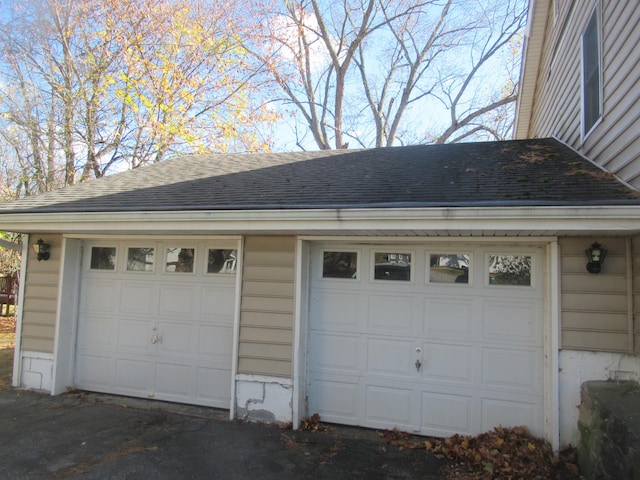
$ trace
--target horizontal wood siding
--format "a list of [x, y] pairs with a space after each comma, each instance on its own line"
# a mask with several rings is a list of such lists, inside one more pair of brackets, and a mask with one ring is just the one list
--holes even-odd
[[633, 276], [633, 292], [634, 326], [634, 333], [633, 337], [634, 345], [634, 352], [636, 355], [640, 355], [640, 234], [632, 239], [632, 254]]
[[292, 374], [295, 274], [295, 237], [251, 236], [245, 239], [243, 259], [243, 269], [238, 360], [238, 373], [268, 375], [291, 378]]
[[557, 137], [633, 186], [640, 188], [640, 91], [637, 87], [640, 80], [640, 11], [636, 1], [601, 0], [601, 23], [603, 75], [603, 116], [601, 121], [585, 139], [582, 134], [581, 38], [597, 0], [559, 2], [560, 11], [556, 21], [548, 21], [530, 126], [529, 137]]
[[60, 275], [62, 239], [60, 235], [32, 235], [29, 243], [34, 243], [38, 238], [42, 238], [45, 242], [51, 245], [50, 259], [46, 261], [38, 261], [35, 255], [31, 249], [28, 256], [24, 293], [21, 347], [23, 351], [29, 351], [47, 353], [53, 353], [59, 282]]
[[[561, 347], [569, 349], [616, 352], [630, 352], [628, 297], [628, 280], [626, 246], [626, 238], [602, 238], [572, 237], [560, 239], [561, 259], [562, 312], [561, 325]], [[596, 240], [609, 250], [601, 274], [589, 274], [586, 269], [587, 260], [585, 250]]]

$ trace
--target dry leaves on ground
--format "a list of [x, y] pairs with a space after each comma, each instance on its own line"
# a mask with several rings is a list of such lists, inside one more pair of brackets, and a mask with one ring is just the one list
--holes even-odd
[[15, 340], [15, 316], [0, 316], [0, 348], [13, 348]]
[[299, 429], [305, 431], [318, 432], [327, 430], [327, 427], [321, 423], [320, 416], [317, 412], [310, 417], [301, 420]]
[[390, 444], [403, 448], [424, 448], [440, 458], [446, 458], [449, 462], [446, 471], [449, 479], [462, 478], [476, 480], [509, 479], [518, 479], [522, 478], [543, 480], [560, 478], [567, 479], [580, 477], [575, 462], [575, 456], [572, 450], [564, 450], [560, 456], [556, 456], [548, 443], [531, 435], [525, 427], [504, 428], [498, 427], [493, 430], [474, 437], [457, 435], [444, 439], [430, 438], [426, 440], [416, 438], [406, 433], [395, 430], [379, 433]]

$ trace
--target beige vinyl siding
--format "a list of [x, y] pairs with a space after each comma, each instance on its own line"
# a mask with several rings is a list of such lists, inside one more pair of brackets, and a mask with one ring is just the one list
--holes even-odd
[[238, 373], [269, 375], [291, 378], [292, 368], [295, 279], [295, 237], [263, 236], [250, 236], [245, 239], [244, 247], [238, 358]]
[[[615, 352], [631, 352], [629, 298], [629, 277], [627, 257], [627, 242], [625, 238], [602, 238], [572, 237], [560, 239], [561, 261], [562, 316], [561, 321], [561, 348], [570, 349]], [[596, 240], [609, 250], [601, 274], [592, 274], [586, 271], [587, 260], [585, 250]]]
[[31, 235], [30, 243], [34, 243], [39, 237], [51, 246], [51, 255], [49, 260], [38, 261], [31, 248], [28, 255], [24, 292], [21, 347], [23, 351], [29, 351], [45, 353], [53, 353], [54, 345], [55, 326], [60, 273], [62, 240], [61, 235]]
[[598, 2], [594, 0], [568, 2], [570, 6], [563, 8], [556, 22], [548, 22], [531, 119], [529, 137], [557, 137], [633, 186], [640, 188], [640, 134], [637, 127], [640, 122], [640, 90], [636, 87], [640, 79], [640, 10], [635, 2], [625, 2], [610, 0], [601, 0], [601, 22], [603, 101], [603, 117], [599, 123], [585, 139], [581, 130], [582, 108], [581, 37], [594, 7]]
[[633, 333], [634, 347], [634, 352], [636, 355], [640, 355], [640, 236], [637, 236], [632, 239], [632, 257], [633, 279], [633, 297], [634, 329]]
[[[542, 137], [555, 136], [572, 145], [580, 140], [580, 111], [581, 92], [580, 88], [581, 74], [580, 37], [582, 30], [572, 19], [577, 15], [573, 8], [565, 8], [560, 12], [557, 21], [547, 21], [547, 28], [538, 77], [530, 127], [529, 137]], [[589, 5], [584, 5], [587, 19], [590, 11]], [[584, 4], [592, 4], [589, 0]]]

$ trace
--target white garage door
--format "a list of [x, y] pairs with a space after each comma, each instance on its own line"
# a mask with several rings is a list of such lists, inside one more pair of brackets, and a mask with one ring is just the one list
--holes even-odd
[[319, 413], [324, 421], [377, 428], [396, 428], [425, 435], [477, 434], [497, 426], [527, 425], [534, 434], [543, 436], [543, 249], [534, 247], [506, 248], [497, 246], [453, 245], [435, 246], [398, 246], [316, 245], [312, 250], [312, 267], [309, 344], [309, 413]]
[[178, 240], [167, 242], [149, 241], [87, 242], [84, 247], [74, 384], [79, 388], [95, 391], [218, 407], [229, 408], [235, 295], [236, 242]]

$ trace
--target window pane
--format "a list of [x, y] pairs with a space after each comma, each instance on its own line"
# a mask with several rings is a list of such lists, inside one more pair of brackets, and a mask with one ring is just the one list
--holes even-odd
[[150, 247], [133, 247], [128, 249], [127, 264], [127, 271], [151, 272], [154, 268], [154, 248]]
[[116, 247], [92, 247], [91, 253], [91, 257], [90, 268], [97, 270], [115, 270], [116, 254]]
[[409, 281], [411, 277], [411, 254], [407, 253], [388, 253], [375, 253], [375, 271], [374, 278], [378, 280], [390, 280]]
[[191, 248], [167, 248], [165, 271], [169, 272], [187, 272], [185, 273], [193, 272], [194, 264], [195, 249]]
[[531, 256], [494, 255], [491, 255], [489, 261], [489, 283], [493, 285], [531, 286]]
[[600, 60], [597, 17], [597, 9], [595, 9], [590, 19], [582, 39], [583, 55], [583, 94], [584, 102], [583, 106], [584, 126], [584, 132], [587, 134], [601, 116], [600, 107]]
[[323, 278], [344, 278], [353, 279], [357, 277], [357, 252], [324, 252], [323, 263]]
[[429, 278], [431, 283], [450, 283], [469, 284], [469, 266], [470, 255], [464, 254], [432, 254], [430, 257], [430, 276]]
[[235, 249], [209, 249], [208, 254], [207, 273], [236, 273], [237, 253]]

